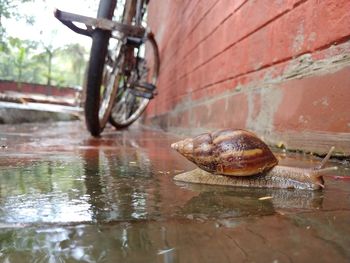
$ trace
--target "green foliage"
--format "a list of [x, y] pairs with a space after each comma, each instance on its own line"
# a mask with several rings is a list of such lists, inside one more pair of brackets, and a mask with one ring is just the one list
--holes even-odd
[[85, 48], [78, 44], [70, 44], [59, 48], [55, 48], [51, 45], [46, 46], [41, 43], [9, 37], [7, 43], [0, 48], [0, 79], [51, 85], [58, 86], [81, 86], [86, 62], [87, 52]]
[[57, 80], [60, 76], [64, 76], [64, 81], [67, 83], [72, 83], [82, 86], [82, 82], [85, 71], [85, 67], [87, 62], [87, 57], [88, 52], [84, 47], [79, 44], [69, 44], [57, 49], [55, 55], [53, 59], [54, 65], [54, 75]]
[[23, 75], [26, 71], [32, 64], [32, 63], [28, 56], [31, 50], [31, 49], [35, 48], [36, 44], [30, 41], [23, 41], [17, 38], [9, 38], [7, 45], [3, 47], [8, 52], [2, 52], [0, 55], [0, 75], [2, 79], [10, 80], [8, 79], [19, 81], [23, 81]]
[[33, 2], [33, 0], [0, 0], [0, 18], [8, 18], [13, 17], [17, 19], [24, 18], [26, 19], [28, 23], [33, 23], [33, 17], [29, 17], [21, 15], [19, 15], [18, 10], [20, 4], [28, 2]]
[[[87, 50], [82, 46], [78, 44], [71, 44], [59, 47], [53, 45], [59, 43], [59, 36], [54, 28], [49, 32], [44, 32], [40, 31], [44, 37], [41, 41], [36, 40], [34, 41], [21, 39], [7, 35], [1, 23], [4, 19], [26, 19], [27, 23], [35, 27], [34, 18], [26, 15], [21, 8], [21, 4], [28, 2], [34, 2], [34, 0], [0, 0], [0, 79], [49, 85], [60, 86], [82, 86], [83, 75], [87, 58]], [[43, 8], [45, 5], [45, 1], [43, 1]]]
[[5, 17], [7, 19], [11, 18], [20, 19], [25, 19], [28, 24], [34, 24], [35, 19], [31, 16], [24, 15], [20, 15], [18, 11], [20, 4], [28, 2], [32, 2], [34, 0], [0, 0], [0, 45], [4, 45], [4, 39], [3, 41], [6, 32], [4, 27], [2, 25], [2, 21]]

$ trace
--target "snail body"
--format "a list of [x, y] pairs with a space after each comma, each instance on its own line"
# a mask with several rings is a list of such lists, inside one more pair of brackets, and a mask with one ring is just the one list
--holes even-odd
[[174, 176], [174, 180], [196, 183], [200, 183], [220, 185], [228, 185], [262, 187], [282, 188], [317, 189], [324, 187], [323, 173], [336, 169], [334, 167], [324, 168], [325, 164], [330, 157], [333, 147], [322, 162], [320, 166], [316, 168], [301, 168], [284, 166], [278, 165], [278, 161], [267, 145], [253, 133], [245, 130], [222, 130], [211, 133], [206, 133], [174, 143], [170, 146], [199, 167], [192, 171]]

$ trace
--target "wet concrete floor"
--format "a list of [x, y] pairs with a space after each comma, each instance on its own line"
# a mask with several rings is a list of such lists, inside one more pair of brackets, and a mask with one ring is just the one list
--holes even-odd
[[[7, 125], [0, 126], [0, 262], [231, 262], [350, 262], [350, 179], [349, 164], [336, 162], [342, 169], [325, 177], [326, 188], [322, 191], [254, 189], [206, 186], [176, 183], [171, 178], [178, 173], [195, 167], [168, 146], [181, 137], [162, 132], [138, 127], [118, 132], [109, 127], [98, 140], [87, 134], [83, 122], [64, 122], [66, 123]], [[320, 159], [303, 155], [280, 154], [281, 162], [302, 166], [315, 165]], [[270, 195], [272, 199], [258, 200]]]

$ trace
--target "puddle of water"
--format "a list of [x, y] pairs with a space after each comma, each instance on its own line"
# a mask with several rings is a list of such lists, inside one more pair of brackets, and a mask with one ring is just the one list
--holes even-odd
[[[148, 131], [106, 132], [105, 136], [98, 140], [66, 128], [68, 136], [57, 136], [62, 128], [55, 125], [42, 135], [40, 142], [35, 139], [40, 130], [27, 127], [23, 130], [15, 130], [16, 136], [7, 133], [0, 134], [10, 146], [0, 152], [0, 262], [23, 262], [24, 257], [31, 262], [154, 262], [312, 262], [317, 257], [317, 262], [347, 262], [350, 258], [350, 180], [336, 180], [331, 176], [326, 178], [326, 190], [316, 192], [274, 189], [256, 189], [221, 187], [175, 183], [171, 177], [182, 170], [193, 169], [192, 165], [168, 147], [176, 138], [160, 132]], [[295, 156], [281, 160], [307, 166], [314, 162], [308, 157]], [[348, 167], [344, 166], [336, 173], [343, 176], [349, 176]]]

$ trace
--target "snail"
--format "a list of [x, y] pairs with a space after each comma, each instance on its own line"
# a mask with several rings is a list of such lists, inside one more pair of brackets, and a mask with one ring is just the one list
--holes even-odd
[[324, 187], [323, 174], [338, 168], [336, 167], [325, 167], [326, 162], [328, 161], [335, 147], [332, 147], [326, 156], [317, 167], [311, 168], [302, 168], [285, 166], [279, 165], [277, 159], [267, 145], [253, 133], [245, 130], [237, 129], [230, 129], [226, 130], [221, 130], [210, 133], [205, 133], [192, 138], [188, 138], [172, 144], [170, 146], [199, 167], [195, 170], [176, 175], [173, 180], [188, 182], [221, 185], [261, 187], [280, 188], [292, 188], [316, 190]]

